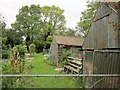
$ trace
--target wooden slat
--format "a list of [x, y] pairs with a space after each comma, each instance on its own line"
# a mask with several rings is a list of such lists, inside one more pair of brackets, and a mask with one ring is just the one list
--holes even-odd
[[68, 59], [77, 60], [77, 61], [81, 61], [82, 59], [72, 57], [68, 57]]
[[67, 69], [66, 71], [70, 72], [69, 71], [72, 73], [76, 72], [76, 73], [80, 74], [78, 73], [82, 72], [82, 60], [77, 58], [69, 57], [68, 57], [66, 65], [64, 66], [64, 70]]
[[67, 62], [70, 62], [78, 65], [82, 65], [82, 62], [79, 62], [71, 60], [67, 60]]
[[82, 66], [78, 66], [74, 64], [68, 62], [67, 64], [74, 67], [78, 69], [82, 69]]
[[79, 73], [79, 70], [76, 69], [70, 66], [67, 65], [63, 66], [68, 69], [77, 73]]

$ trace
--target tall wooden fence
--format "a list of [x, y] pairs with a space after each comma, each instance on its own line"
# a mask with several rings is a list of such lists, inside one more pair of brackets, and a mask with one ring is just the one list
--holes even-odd
[[[97, 50], [93, 51], [84, 51], [83, 69], [83, 74], [112, 74], [110, 75], [115, 74], [120, 74], [120, 51], [118, 50]], [[119, 88], [120, 84], [120, 78], [119, 76], [117, 77], [85, 77], [83, 78], [85, 85], [85, 87], [103, 88]]]

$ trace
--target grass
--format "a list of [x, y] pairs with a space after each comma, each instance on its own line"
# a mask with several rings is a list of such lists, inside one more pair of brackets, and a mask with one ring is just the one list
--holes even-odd
[[[80, 88], [81, 84], [80, 86], [80, 82], [79, 84], [80, 79], [72, 78], [74, 77], [32, 77], [30, 78], [28, 77], [29, 82], [30, 80], [29, 84], [26, 85], [27, 88]], [[31, 63], [33, 67], [29, 73], [32, 74], [59, 74], [59, 72], [54, 70], [55, 68], [55, 67], [48, 65], [45, 61], [44, 57], [42, 53], [38, 54], [37, 53], [33, 60], [30, 61], [32, 62], [27, 61], [27, 64], [30, 64]]]
[[45, 61], [43, 54], [41, 53], [42, 54], [37, 54], [33, 60], [32, 61], [32, 65], [33, 67], [31, 71], [31, 74], [57, 74], [58, 72], [54, 70], [55, 68], [47, 64]]

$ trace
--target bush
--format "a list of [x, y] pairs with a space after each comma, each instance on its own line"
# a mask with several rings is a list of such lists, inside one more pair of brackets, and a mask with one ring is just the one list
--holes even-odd
[[70, 55], [71, 57], [71, 55], [70, 51], [65, 48], [64, 50], [63, 48], [63, 60], [61, 64], [61, 67], [64, 67], [65, 63], [66, 65], [67, 59]]
[[27, 51], [25, 50], [27, 50], [25, 46], [21, 45], [17, 45], [12, 49], [16, 50], [16, 52], [18, 56], [18, 57], [23, 58], [25, 58], [25, 54]]
[[69, 50], [63, 49], [63, 61], [66, 61], [69, 56], [71, 56], [71, 54]]
[[46, 39], [45, 45], [45, 49], [51, 48], [50, 47], [50, 45], [52, 41], [53, 36], [52, 38], [52, 36], [48, 36]]
[[10, 52], [7, 50], [2, 50], [2, 59], [8, 59], [10, 56]]
[[19, 67], [15, 69], [17, 70], [15, 71], [19, 71], [21, 74], [23, 72], [25, 64], [25, 58], [26, 48], [22, 45], [17, 45], [14, 47], [13, 48], [11, 52], [10, 61], [9, 59], [10, 66], [15, 67]]
[[31, 44], [29, 48], [30, 52], [30, 56], [34, 56], [35, 54], [36, 47], [35, 44]]
[[[24, 77], [2, 77], [2, 88], [7, 88], [5, 89], [10, 88], [21, 88], [25, 86], [26, 85], [22, 82], [25, 81], [23, 82], [29, 81]], [[11, 67], [8, 63], [7, 61], [7, 63], [3, 62], [2, 65], [2, 73], [5, 74], [20, 74], [19, 71], [18, 69], [17, 71], [17, 67]]]
[[[10, 62], [2, 62], [2, 73], [5, 74], [23, 74], [27, 73], [24, 71], [27, 71], [33, 67], [30, 65], [25, 65], [25, 63], [24, 58], [25, 60], [26, 47], [23, 45], [18, 45], [14, 47], [13, 48], [11, 53], [11, 57], [9, 61]], [[20, 88], [25, 87], [25, 83], [29, 81], [28, 80], [26, 77], [3, 77], [2, 80], [2, 88]], [[16, 63], [19, 62], [21, 63]]]

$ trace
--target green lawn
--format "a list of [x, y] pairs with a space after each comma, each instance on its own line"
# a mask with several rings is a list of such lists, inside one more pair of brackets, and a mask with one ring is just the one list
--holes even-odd
[[[28, 76], [30, 82], [28, 82], [30, 83], [26, 85], [26, 87], [33, 88], [80, 88], [81, 85], [80, 85], [79, 81], [80, 80], [72, 77], [33, 77], [29, 78]], [[36, 54], [36, 55], [33, 60], [29, 61], [28, 59], [27, 63], [29, 64], [31, 63], [33, 67], [29, 73], [32, 74], [59, 74], [59, 72], [54, 70], [55, 68], [47, 64], [45, 61], [43, 54], [42, 53], [40, 54]]]
[[33, 60], [32, 59], [32, 63], [31, 61], [33, 67], [30, 73], [33, 74], [55, 74], [60, 73], [54, 70], [55, 68], [47, 64], [45, 61], [43, 54], [41, 53], [42, 54], [37, 54]]

